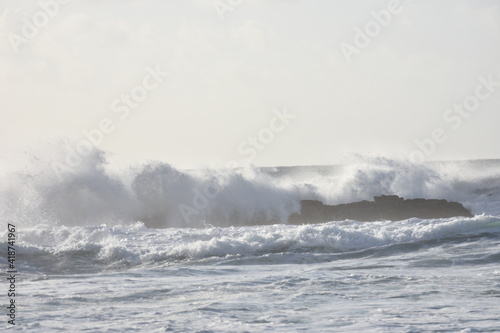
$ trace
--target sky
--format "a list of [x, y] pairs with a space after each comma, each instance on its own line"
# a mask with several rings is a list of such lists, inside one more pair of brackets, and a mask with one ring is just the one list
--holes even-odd
[[69, 0], [0, 0], [0, 152], [5, 155], [44, 145], [59, 149], [70, 164], [72, 153], [85, 157], [92, 148], [129, 160], [161, 160], [184, 169], [205, 165], [252, 164], [266, 166], [335, 164], [350, 154], [379, 155], [416, 161], [500, 158], [500, 5], [499, 1], [433, 0], [382, 1], [368, 0]]

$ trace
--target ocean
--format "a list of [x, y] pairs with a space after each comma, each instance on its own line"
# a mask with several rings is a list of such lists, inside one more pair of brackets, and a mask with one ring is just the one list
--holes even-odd
[[[304, 166], [259, 168], [179, 170], [163, 162], [148, 162], [133, 166], [113, 165], [100, 153], [64, 176], [38, 166], [2, 174], [0, 192], [0, 262], [2, 274], [2, 330], [42, 332], [404, 332], [500, 332], [500, 160], [483, 160], [413, 163], [385, 158], [355, 157], [334, 166]], [[444, 199], [460, 202], [476, 216], [471, 218], [419, 219], [367, 222], [347, 220], [315, 224], [287, 225], [287, 216], [299, 210], [300, 200], [314, 199], [330, 205], [371, 199], [382, 194], [413, 198]]]

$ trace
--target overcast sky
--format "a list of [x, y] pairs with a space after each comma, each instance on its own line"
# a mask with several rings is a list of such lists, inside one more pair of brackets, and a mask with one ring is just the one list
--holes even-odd
[[209, 163], [224, 164], [232, 160], [260, 165], [307, 165], [337, 163], [345, 154], [356, 153], [431, 160], [454, 159], [500, 158], [500, 2], [496, 0], [467, 1], [451, 0], [378, 1], [370, 0], [107, 0], [40, 1], [14, 0], [0, 0], [0, 143], [3, 152], [28, 142], [68, 142], [75, 150], [86, 138], [83, 132], [93, 133], [96, 148], [133, 160], [156, 159], [181, 167], [193, 167]]

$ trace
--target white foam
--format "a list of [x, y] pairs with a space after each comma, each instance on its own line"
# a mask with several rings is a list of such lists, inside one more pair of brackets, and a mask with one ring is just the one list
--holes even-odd
[[0, 199], [1, 219], [26, 225], [49, 224], [76, 226], [129, 224], [139, 220], [151, 227], [191, 227], [286, 223], [288, 216], [299, 209], [301, 199], [318, 199], [329, 205], [371, 199], [375, 195], [394, 194], [407, 198], [439, 198], [461, 202], [475, 214], [500, 215], [500, 161], [472, 161], [461, 163], [434, 163], [423, 165], [384, 158], [372, 158], [356, 157], [341, 165], [321, 168], [295, 167], [287, 169], [286, 177], [280, 175], [280, 168], [270, 170], [258, 168], [182, 171], [162, 162], [146, 163], [140, 166], [114, 165], [107, 162], [104, 153], [95, 150], [83, 163], [59, 179], [53, 171], [51, 161], [38, 160], [34, 167], [6, 174], [1, 178]]
[[[60, 259], [77, 255], [87, 262], [93, 261], [107, 267], [119, 265], [155, 265], [180, 260], [204, 259], [213, 257], [224, 258], [228, 256], [259, 256], [276, 253], [291, 253], [314, 252], [327, 253], [352, 251], [391, 245], [452, 238], [458, 235], [478, 235], [482, 233], [500, 233], [500, 221], [498, 217], [480, 216], [473, 218], [457, 218], [433, 220], [413, 219], [391, 223], [385, 222], [364, 223], [353, 221], [348, 221], [296, 226], [292, 225], [249, 226], [239, 227], [195, 229], [184, 228], [150, 229], [139, 223], [111, 227], [103, 225], [94, 227], [41, 225], [24, 229], [19, 245], [26, 258], [46, 256], [60, 266]], [[73, 263], [66, 264], [73, 268]]]

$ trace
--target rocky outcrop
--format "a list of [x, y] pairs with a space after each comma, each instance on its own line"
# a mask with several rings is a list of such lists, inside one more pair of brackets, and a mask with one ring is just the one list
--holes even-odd
[[472, 213], [460, 203], [443, 200], [429, 199], [404, 199], [394, 195], [383, 195], [374, 197], [374, 201], [364, 201], [330, 206], [314, 200], [305, 200], [301, 201], [301, 212], [290, 215], [288, 223], [293, 224], [315, 223], [349, 219], [360, 221], [374, 221], [389, 220], [393, 221], [402, 220], [414, 217], [426, 219], [455, 217], [457, 216], [472, 217]]

